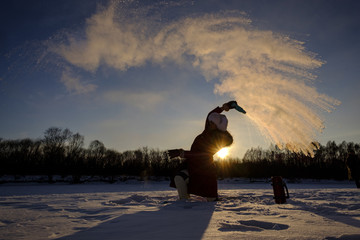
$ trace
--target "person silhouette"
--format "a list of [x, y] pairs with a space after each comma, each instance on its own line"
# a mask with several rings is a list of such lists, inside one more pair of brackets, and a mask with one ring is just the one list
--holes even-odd
[[218, 199], [218, 191], [216, 169], [213, 160], [213, 155], [221, 149], [225, 147], [229, 147], [233, 142], [233, 137], [227, 130], [228, 121], [225, 115], [221, 114], [224, 111], [228, 111], [235, 108], [243, 110], [241, 112], [246, 113], [242, 108], [237, 105], [236, 101], [232, 101], [223, 104], [222, 107], [217, 107], [208, 113], [205, 123], [205, 128], [202, 133], [197, 136], [194, 140], [189, 151], [178, 149], [169, 150], [168, 153], [170, 158], [180, 157], [185, 159], [181, 169], [172, 177], [170, 186], [177, 188], [180, 200], [185, 200], [189, 198], [189, 194], [192, 194], [204, 197], [209, 201], [213, 201]]
[[349, 179], [353, 179], [355, 181], [357, 188], [360, 188], [360, 160], [358, 156], [352, 148], [349, 152], [348, 156], [346, 160], [346, 164], [348, 171], [348, 175]]

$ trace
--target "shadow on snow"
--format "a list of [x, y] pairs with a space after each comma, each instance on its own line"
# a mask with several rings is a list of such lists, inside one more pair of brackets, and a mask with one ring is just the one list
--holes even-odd
[[193, 202], [185, 202], [176, 201], [172, 202], [164, 202], [164, 205], [159, 210], [151, 211], [142, 211], [131, 214], [125, 214], [91, 228], [77, 232], [69, 236], [62, 237], [57, 240], [69, 240], [73, 239], [80, 240], [104, 239], [108, 240], [129, 239], [184, 239], [201, 239], [209, 224], [215, 208], [215, 203]]

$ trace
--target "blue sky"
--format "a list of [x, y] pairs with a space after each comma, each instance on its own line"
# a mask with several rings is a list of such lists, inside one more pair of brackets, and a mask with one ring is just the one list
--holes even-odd
[[266, 148], [271, 143], [290, 144], [293, 149], [305, 149], [308, 142], [316, 140], [323, 144], [330, 140], [360, 142], [359, 77], [360, 32], [359, 1], [339, 0], [285, 1], [152, 1], [24, 1], [1, 1], [0, 19], [0, 137], [5, 139], [40, 138], [46, 129], [53, 126], [69, 129], [84, 135], [87, 142], [97, 139], [103, 142], [106, 147], [122, 151], [135, 149], [146, 146], [159, 149], [178, 148], [188, 149], [196, 135], [203, 130], [205, 117], [212, 108], [234, 99], [248, 111], [247, 116], [233, 111], [226, 113], [229, 120], [229, 131], [234, 135], [235, 141], [231, 152], [233, 156], [241, 157], [248, 148], [260, 146]]

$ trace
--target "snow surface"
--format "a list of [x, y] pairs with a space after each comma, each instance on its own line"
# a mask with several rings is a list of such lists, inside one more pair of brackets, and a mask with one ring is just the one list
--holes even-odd
[[75, 185], [67, 184], [9, 183], [0, 185], [0, 239], [62, 239], [90, 240], [95, 239], [105, 240], [132, 239], [295, 239], [360, 239], [360, 190], [356, 189], [354, 182], [318, 181], [303, 181], [299, 183], [288, 183], [290, 197], [285, 204], [274, 204], [272, 186], [266, 182], [251, 183], [247, 180], [219, 180], [219, 193], [222, 201], [214, 202], [203, 202], [203, 199], [195, 196], [188, 202], [178, 201], [175, 189], [169, 188], [166, 181], [159, 182], [151, 181], [142, 182], [132, 181], [111, 184], [105, 183], [88, 183]]

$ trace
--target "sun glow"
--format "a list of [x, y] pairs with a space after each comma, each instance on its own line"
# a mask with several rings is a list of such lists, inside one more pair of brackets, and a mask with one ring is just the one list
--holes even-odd
[[219, 158], [224, 159], [227, 155], [228, 157], [229, 152], [229, 148], [223, 148], [216, 153], [216, 154]]

